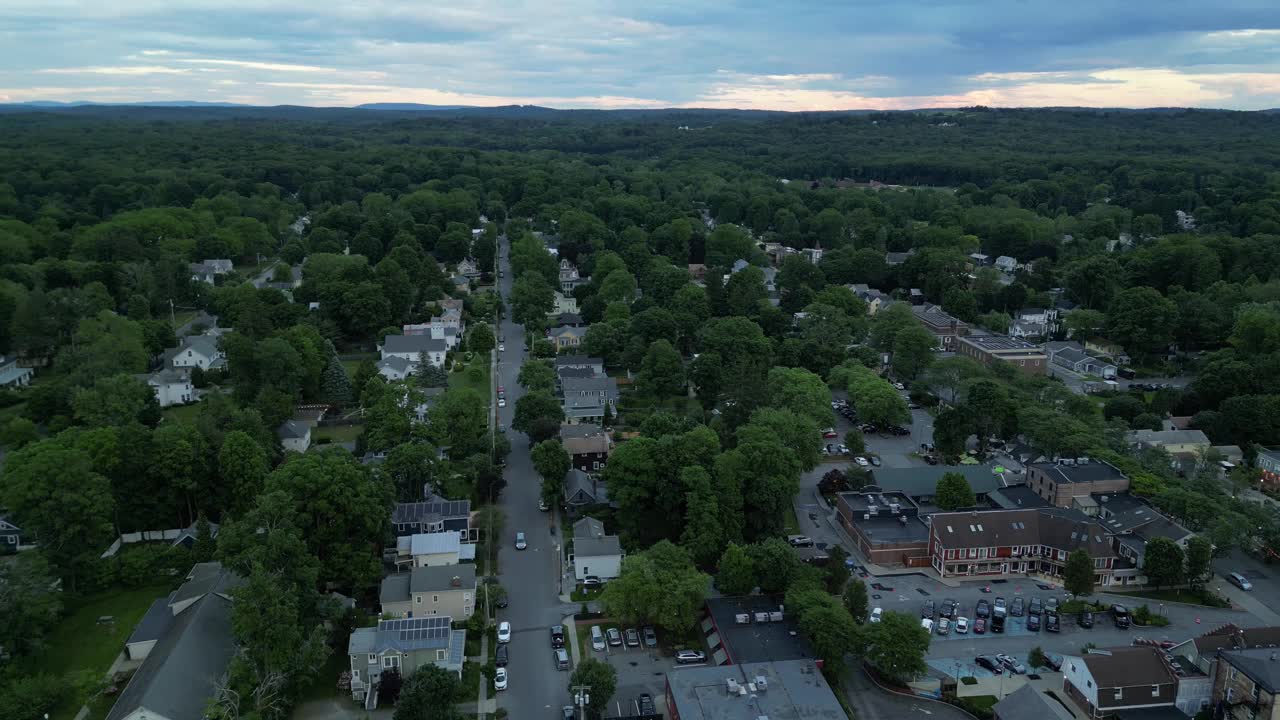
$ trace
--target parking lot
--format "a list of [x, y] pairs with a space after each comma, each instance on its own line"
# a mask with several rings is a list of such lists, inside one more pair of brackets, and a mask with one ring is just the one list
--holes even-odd
[[[652, 698], [659, 713], [663, 713], [665, 708], [665, 673], [679, 667], [671, 656], [662, 654], [661, 648], [653, 649], [644, 647], [614, 646], [607, 645], [604, 651], [593, 650], [588, 634], [586, 640], [581, 646], [582, 656], [605, 660], [617, 670], [617, 685], [607, 717], [630, 717], [638, 714], [637, 699], [642, 693], [648, 693]], [[601, 626], [603, 631], [609, 627], [617, 627], [621, 633], [623, 626], [607, 623]]]

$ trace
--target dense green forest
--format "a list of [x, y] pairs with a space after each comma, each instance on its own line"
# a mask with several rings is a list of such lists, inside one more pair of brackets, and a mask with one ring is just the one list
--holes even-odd
[[[634, 547], [681, 540], [701, 566], [713, 564], [725, 541], [760, 541], [779, 533], [791, 483], [818, 458], [810, 440], [830, 415], [826, 388], [859, 389], [863, 417], [899, 418], [901, 398], [868, 368], [892, 351], [891, 371], [919, 396], [946, 399], [937, 442], [962, 452], [968, 435], [1024, 438], [1047, 453], [1098, 455], [1124, 465], [1138, 491], [1224, 549], [1276, 542], [1276, 520], [1206, 475], [1178, 476], [1163, 457], [1128, 455], [1123, 432], [1185, 414], [1217, 444], [1238, 444], [1247, 455], [1280, 440], [1280, 115], [1224, 112], [964, 111], [856, 114], [504, 112], [419, 113], [288, 109], [85, 109], [0, 114], [0, 353], [36, 370], [30, 387], [2, 390], [0, 506], [37, 538], [42, 551], [0, 570], [24, 592], [5, 600], [0, 616], [22, 618], [0, 631], [6, 653], [37, 656], [62, 601], [49, 598], [47, 577], [60, 577], [68, 597], [138, 581], [170, 561], [155, 557], [107, 563], [100, 554], [120, 532], [222, 523], [216, 555], [249, 579], [257, 600], [237, 605], [239, 639], [247, 648], [231, 679], [244, 692], [281, 682], [259, 717], [280, 718], [323, 654], [324, 590], [371, 593], [390, 502], [420, 497], [425, 482], [444, 494], [491, 500], [503, 484], [485, 434], [484, 399], [472, 389], [448, 390], [422, 423], [410, 419], [417, 391], [449, 384], [449, 373], [414, 378], [411, 390], [393, 389], [366, 358], [349, 373], [342, 358], [368, 356], [382, 336], [435, 316], [452, 300], [474, 327], [465, 347], [486, 354], [495, 341], [484, 322], [502, 309], [492, 293], [457, 290], [449, 274], [465, 258], [492, 273], [499, 235], [510, 239], [514, 283], [509, 312], [533, 331], [546, 324], [559, 271], [536, 231], [591, 280], [573, 290], [588, 328], [583, 350], [637, 376], [636, 393], [668, 400], [696, 390], [697, 418], [654, 413], [609, 463], [606, 480], [621, 499], [624, 537]], [[898, 297], [913, 288], [964, 321], [999, 331], [1024, 307], [1069, 307], [1057, 336], [1117, 342], [1144, 374], [1194, 376], [1188, 386], [1092, 401], [1057, 382], [932, 356], [932, 340], [902, 306], [873, 316], [846, 286], [858, 282]], [[192, 376], [198, 388], [219, 388], [182, 417], [163, 413], [139, 375], [155, 369], [197, 310], [219, 316], [226, 368]], [[360, 449], [388, 453], [376, 474], [344, 450], [285, 454], [274, 431], [301, 403], [361, 409]], [[530, 364], [527, 412], [515, 414], [533, 440], [548, 440], [559, 424], [547, 368]], [[12, 662], [0, 679], [0, 707], [39, 707], [14, 698], [55, 696], [48, 676], [14, 679]], [[767, 302], [762, 243], [823, 250], [819, 264], [791, 256], [777, 267], [778, 307]], [[190, 262], [232, 259], [237, 269], [213, 284], [193, 280]], [[1011, 278], [970, 263], [978, 252], [1019, 261]], [[696, 537], [680, 537], [680, 519], [701, 511]], [[706, 285], [692, 283], [689, 265], [707, 265]], [[713, 474], [751, 485], [711, 488]], [[739, 258], [755, 265], [721, 280]], [[216, 556], [206, 536], [193, 555]], [[651, 497], [665, 497], [658, 523]], [[281, 645], [308, 650], [285, 658]], [[885, 256], [911, 251], [899, 265]]]

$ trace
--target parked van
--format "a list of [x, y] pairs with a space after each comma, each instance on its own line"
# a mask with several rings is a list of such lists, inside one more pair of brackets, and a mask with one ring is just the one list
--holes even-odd
[[934, 621], [930, 618], [922, 618], [921, 623], [921, 627], [925, 629], [927, 633], [932, 634], [934, 627]]
[[1249, 580], [1239, 573], [1230, 573], [1228, 577], [1230, 581], [1241, 589], [1247, 591], [1252, 591], [1252, 586]]
[[598, 625], [593, 625], [591, 628], [591, 640], [593, 650], [600, 651], [604, 651], [606, 648], [606, 642], [603, 633]]

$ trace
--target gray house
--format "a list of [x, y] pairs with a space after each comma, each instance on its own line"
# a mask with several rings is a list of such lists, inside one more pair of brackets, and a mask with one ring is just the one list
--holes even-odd
[[592, 422], [598, 423], [602, 421], [607, 407], [611, 413], [616, 412], [616, 405], [619, 394], [616, 379], [605, 376], [597, 376], [586, 378], [565, 377], [561, 381], [562, 405], [566, 419], [569, 423]]
[[564, 369], [585, 369], [590, 370], [591, 374], [598, 375], [605, 375], [604, 360], [581, 355], [563, 355], [557, 357], [554, 364], [557, 371]]
[[14, 522], [12, 518], [8, 516], [0, 516], [0, 552], [12, 551], [22, 544], [22, 531]]
[[594, 476], [574, 467], [566, 476], [564, 486], [565, 504], [572, 508], [602, 504], [613, 505], [609, 499], [606, 486]]
[[461, 677], [465, 653], [465, 630], [451, 630], [451, 619], [445, 615], [404, 619], [380, 620], [376, 627], [356, 629], [350, 636], [348, 652], [350, 663], [352, 697], [367, 710], [376, 709], [378, 688], [382, 672], [395, 670], [406, 678], [419, 668], [428, 665], [436, 665]]
[[460, 500], [454, 501], [439, 499], [424, 502], [396, 503], [392, 511], [391, 522], [397, 536], [405, 536], [423, 533], [442, 532], [447, 531], [464, 532], [468, 529], [471, 511], [471, 500]]
[[231, 623], [231, 591], [244, 581], [216, 562], [195, 564], [183, 585], [168, 597], [152, 605], [127, 642], [129, 657], [145, 659], [107, 715], [107, 720], [192, 720], [204, 717], [205, 708], [225, 674], [236, 649]]
[[442, 566], [417, 567], [408, 572], [389, 575], [383, 579], [380, 591], [382, 614], [405, 618], [432, 616], [438, 615], [452, 618], [456, 621], [464, 621], [471, 617], [475, 608], [477, 595], [477, 583], [474, 563]]

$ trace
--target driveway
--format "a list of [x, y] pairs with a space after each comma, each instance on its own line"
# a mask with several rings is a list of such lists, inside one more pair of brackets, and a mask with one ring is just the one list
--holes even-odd
[[[498, 619], [512, 622], [513, 636], [509, 650], [509, 690], [497, 694], [498, 706], [507, 708], [512, 717], [551, 717], [557, 709], [569, 704], [569, 674], [555, 669], [549, 638], [549, 627], [558, 623], [577, 606], [563, 605], [559, 599], [560, 535], [552, 513], [539, 512], [540, 481], [531, 464], [527, 435], [510, 429], [516, 401], [524, 394], [516, 379], [524, 357], [523, 328], [506, 317], [500, 325], [499, 334], [504, 336], [506, 351], [498, 355], [496, 384], [504, 387], [507, 405], [497, 409], [498, 421], [505, 424], [512, 448], [505, 470], [507, 485], [499, 503], [507, 518], [504, 534], [498, 541], [500, 581], [509, 593], [509, 607], [498, 612]], [[499, 267], [504, 271], [498, 287], [505, 300], [509, 295], [512, 281], [505, 236], [499, 239]], [[515, 532], [525, 531], [528, 548], [520, 552], [514, 548]]]
[[857, 718], [919, 718], [923, 720], [973, 720], [972, 716], [948, 704], [900, 695], [883, 690], [873, 683], [860, 667], [855, 667], [845, 672], [843, 685], [846, 697]]

